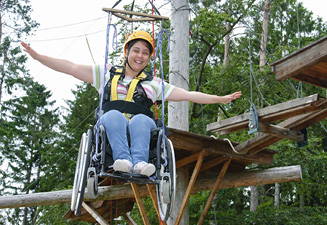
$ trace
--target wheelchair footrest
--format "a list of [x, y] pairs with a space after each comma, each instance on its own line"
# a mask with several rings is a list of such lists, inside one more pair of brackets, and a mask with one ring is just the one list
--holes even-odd
[[102, 172], [98, 175], [101, 177], [107, 177], [114, 178], [121, 181], [134, 183], [147, 184], [152, 184], [154, 185], [159, 183], [161, 181], [158, 181], [151, 177], [146, 177], [148, 176], [137, 174], [124, 172], [116, 171], [111, 172], [113, 173], [107, 172]]

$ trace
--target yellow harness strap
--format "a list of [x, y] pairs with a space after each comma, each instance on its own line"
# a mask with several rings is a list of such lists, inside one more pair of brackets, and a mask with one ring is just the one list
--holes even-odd
[[140, 75], [134, 78], [133, 79], [129, 86], [128, 91], [126, 96], [125, 101], [127, 101], [131, 102], [134, 94], [134, 92], [139, 81], [145, 79], [146, 77], [147, 76], [143, 73], [140, 74]]
[[118, 81], [120, 77], [120, 75], [115, 75], [112, 80], [111, 87], [111, 100], [114, 101], [118, 99], [117, 89], [118, 83]]
[[[128, 90], [125, 100], [131, 102], [134, 94], [134, 92], [139, 81], [140, 81], [146, 78], [146, 74], [142, 72], [141, 74], [134, 78], [133, 79], [130, 84]], [[117, 92], [118, 80], [119, 80], [121, 75], [117, 74], [119, 75], [114, 75], [114, 76], [111, 82], [111, 101], [119, 100], [118, 99], [118, 90]], [[116, 72], [121, 73], [122, 71], [122, 69], [117, 69]]]

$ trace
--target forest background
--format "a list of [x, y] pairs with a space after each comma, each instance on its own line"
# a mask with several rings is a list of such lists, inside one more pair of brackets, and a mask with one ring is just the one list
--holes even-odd
[[[218, 115], [224, 118], [242, 114], [248, 111], [251, 103], [259, 108], [318, 93], [326, 98], [326, 90], [292, 80], [280, 82], [276, 81], [269, 64], [327, 35], [327, 24], [321, 17], [316, 17], [297, 0], [256, 1], [252, 0], [204, 1], [191, 0], [190, 5], [190, 78], [189, 89], [220, 95], [228, 94], [242, 89], [243, 97], [227, 105], [190, 105], [190, 132], [211, 135], [205, 131], [205, 125], [216, 121]], [[98, 96], [94, 88], [86, 84], [79, 84], [71, 91], [74, 97], [66, 101], [66, 108], [58, 108], [51, 92], [44, 85], [37, 82], [26, 66], [27, 58], [19, 46], [19, 42], [33, 34], [39, 25], [32, 17], [33, 8], [29, 0], [1, 0], [0, 5], [0, 72], [0, 101], [1, 105], [0, 124], [0, 196], [41, 192], [68, 189], [72, 188], [79, 142], [82, 134], [93, 121], [94, 112], [98, 104]], [[281, 141], [270, 148], [279, 151], [270, 167], [302, 165], [303, 182], [281, 184], [279, 198], [275, 200], [276, 185], [258, 185], [258, 205], [254, 210], [250, 203], [250, 189], [245, 187], [218, 191], [204, 224], [327, 224], [326, 142], [326, 120], [308, 128], [308, 145], [300, 148], [293, 141]], [[49, 206], [0, 210], [0, 224], [68, 224], [61, 218], [70, 205], [55, 205]], [[190, 197], [190, 224], [196, 224], [208, 196], [210, 192], [202, 192]], [[261, 42], [265, 11], [267, 2], [271, 3], [269, 8], [267, 44], [263, 47]], [[239, 142], [249, 139], [249, 135], [245, 131], [228, 135], [229, 139]], [[121, 63], [120, 53], [123, 39], [119, 38], [119, 49], [109, 56], [114, 65]], [[151, 224], [159, 224], [150, 201], [145, 200]], [[140, 224], [141, 220], [136, 206], [130, 215]], [[137, 5], [135, 10], [149, 13], [150, 6]], [[169, 74], [168, 55], [164, 55], [165, 74]], [[122, 22], [118, 21], [117, 26], [120, 36], [125, 31]], [[251, 169], [262, 168], [262, 165], [251, 165]], [[162, 24], [169, 31], [169, 22]], [[227, 49], [225, 42], [226, 36], [229, 41]], [[260, 58], [260, 53], [266, 55], [265, 59]], [[86, 224], [82, 222], [74, 222], [69, 224]], [[126, 224], [121, 219], [118, 224]]]

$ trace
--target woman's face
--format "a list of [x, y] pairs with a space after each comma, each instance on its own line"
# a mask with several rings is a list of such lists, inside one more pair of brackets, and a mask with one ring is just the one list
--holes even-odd
[[140, 40], [140, 41], [135, 42], [135, 43], [130, 49], [128, 55], [128, 61], [130, 65], [134, 71], [139, 72], [144, 69], [147, 65], [149, 61], [150, 57], [150, 51], [145, 41]]

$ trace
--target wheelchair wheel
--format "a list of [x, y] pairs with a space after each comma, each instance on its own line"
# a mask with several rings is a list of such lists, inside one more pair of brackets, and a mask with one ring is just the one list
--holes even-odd
[[157, 173], [157, 179], [160, 179], [160, 181], [156, 188], [158, 204], [160, 216], [162, 221], [167, 221], [173, 210], [175, 202], [176, 184], [176, 167], [174, 149], [171, 141], [165, 136], [166, 148], [166, 157], [164, 154], [162, 143], [161, 144], [161, 158], [164, 159], [166, 158], [167, 163], [166, 165], [162, 164], [160, 170], [158, 175]]
[[95, 199], [97, 197], [98, 191], [98, 178], [94, 166], [93, 168], [89, 168], [88, 172], [87, 187], [87, 196], [92, 199]]
[[86, 136], [86, 133], [83, 133], [80, 144], [79, 149], [76, 166], [74, 179], [72, 195], [71, 204], [71, 210], [74, 211], [75, 211], [76, 201], [77, 201], [78, 189], [78, 185], [79, 175], [81, 160], [83, 150]]
[[91, 129], [89, 129], [88, 132], [83, 134], [81, 142], [81, 147], [79, 152], [81, 153], [80, 159], [77, 165], [76, 169], [77, 173], [75, 173], [76, 183], [74, 180], [73, 196], [74, 194], [74, 203], [71, 207], [73, 211], [74, 211], [76, 216], [79, 216], [80, 214], [82, 204], [85, 191], [86, 181], [88, 168], [90, 160], [90, 156], [92, 145], [92, 138], [93, 134]]

